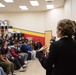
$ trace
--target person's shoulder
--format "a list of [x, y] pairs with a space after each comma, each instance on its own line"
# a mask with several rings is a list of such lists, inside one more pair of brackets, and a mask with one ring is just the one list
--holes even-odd
[[61, 39], [58, 40], [53, 42], [52, 44], [57, 45], [55, 44], [60, 44], [61, 43]]
[[51, 46], [56, 49], [59, 48], [62, 43], [62, 40], [60, 39], [56, 41], [52, 43], [51, 42], [50, 48]]
[[71, 39], [71, 40], [65, 42], [63, 39], [60, 39], [56, 41], [51, 44], [55, 46], [55, 47], [59, 47], [64, 44], [64, 45], [67, 44], [72, 43], [70, 44], [75, 44], [76, 46], [76, 40]]
[[76, 40], [72, 40], [74, 41], [72, 42], [76, 44]]
[[72, 39], [74, 40], [72, 41], [76, 43], [76, 40]]

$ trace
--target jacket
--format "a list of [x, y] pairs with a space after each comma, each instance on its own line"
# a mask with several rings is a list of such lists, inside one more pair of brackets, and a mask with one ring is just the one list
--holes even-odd
[[13, 46], [13, 49], [12, 47], [10, 51], [13, 57], [19, 57], [20, 55], [21, 54], [17, 53], [17, 51]]
[[[43, 57], [40, 61], [40, 57], [43, 55], [37, 56], [41, 64], [46, 71], [46, 75], [76, 75], [76, 41], [69, 37], [65, 37], [63, 38], [62, 38], [59, 40], [51, 44], [50, 48], [49, 52], [50, 50], [48, 57], [49, 58]], [[36, 54], [38, 55], [41, 53], [39, 52]], [[55, 65], [54, 66], [54, 67], [51, 66]]]

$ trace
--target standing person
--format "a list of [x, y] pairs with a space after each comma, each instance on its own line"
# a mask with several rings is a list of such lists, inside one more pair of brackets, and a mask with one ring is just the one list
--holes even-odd
[[[73, 34], [75, 29], [74, 25], [72, 21], [68, 19], [62, 19], [64, 20], [60, 20], [58, 23], [57, 28], [57, 37], [61, 38], [57, 41], [52, 43], [50, 47], [50, 52], [47, 58], [45, 57], [44, 57], [40, 59], [39, 58], [43, 56], [41, 55], [42, 56], [37, 56], [40, 61], [42, 65], [45, 69], [46, 71], [46, 75], [76, 75], [76, 41], [72, 39], [72, 34]], [[37, 54], [40, 54], [40, 52], [37, 52]], [[54, 67], [52, 69], [52, 67], [54, 63]]]

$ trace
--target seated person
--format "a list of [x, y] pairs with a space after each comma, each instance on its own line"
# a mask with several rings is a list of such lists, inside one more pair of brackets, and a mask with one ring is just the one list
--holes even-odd
[[[10, 51], [13, 57], [18, 59], [22, 67], [27, 67], [26, 66], [24, 62], [24, 58], [17, 52], [17, 42], [15, 42], [14, 44], [14, 48], [13, 46]], [[22, 69], [23, 69], [24, 68], [22, 68]]]
[[14, 45], [14, 41], [15, 43], [14, 38], [15, 37], [11, 37], [10, 40], [9, 44], [10, 46]]
[[0, 66], [3, 68], [7, 75], [10, 73], [11, 70], [12, 75], [16, 75], [14, 73], [14, 64], [8, 60], [7, 56], [8, 50], [7, 45], [5, 44], [3, 44], [1, 48], [0, 55]]
[[42, 46], [42, 44], [38, 38], [37, 44], [37, 48], [40, 49]]
[[22, 38], [20, 36], [19, 41], [19, 43], [22, 44]]
[[5, 75], [4, 71], [0, 66], [0, 75]]
[[20, 71], [21, 72], [25, 72], [25, 71], [22, 66], [20, 62], [17, 58], [13, 57], [11, 53], [10, 54], [10, 50], [8, 50], [8, 54], [7, 55], [9, 60], [14, 63], [15, 67], [15, 69]]
[[24, 53], [28, 54], [28, 56], [27, 60], [31, 60], [31, 53], [29, 53], [25, 45], [28, 43], [25, 41], [23, 42], [22, 43], [21, 48], [20, 48], [23, 54]]
[[29, 40], [25, 46], [27, 49], [30, 54], [31, 52], [31, 59], [35, 59], [36, 57], [36, 52], [33, 48], [32, 50], [31, 44], [31, 40], [30, 42]]
[[26, 61], [27, 63], [28, 54], [23, 52], [22, 53], [21, 46], [19, 43], [19, 41], [17, 41], [17, 53], [19, 53], [24, 59], [24, 61], [27, 65]]

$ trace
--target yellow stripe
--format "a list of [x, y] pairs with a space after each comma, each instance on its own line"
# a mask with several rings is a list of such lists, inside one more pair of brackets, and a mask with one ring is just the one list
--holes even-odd
[[26, 30], [19, 29], [17, 28], [13, 28], [13, 31], [16, 32], [19, 30], [21, 30], [19, 31], [26, 34], [33, 35], [43, 37], [44, 37], [44, 34], [42, 33], [34, 32]]

